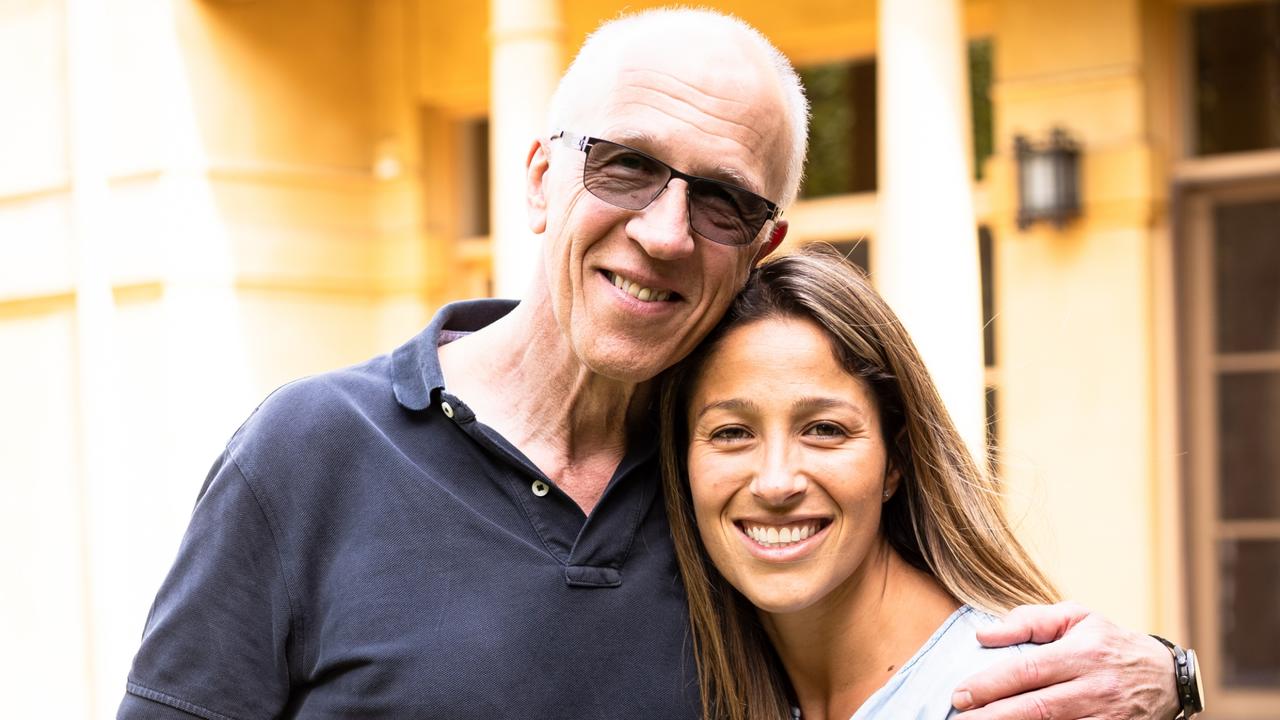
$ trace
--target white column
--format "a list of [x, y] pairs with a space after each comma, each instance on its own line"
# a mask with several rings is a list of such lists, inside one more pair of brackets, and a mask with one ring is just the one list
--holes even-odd
[[525, 161], [530, 144], [537, 135], [545, 132], [548, 104], [562, 69], [562, 24], [559, 0], [490, 0], [491, 79], [490, 102], [491, 227], [495, 295], [503, 297], [521, 297], [538, 262], [540, 243], [528, 228], [525, 207]]
[[966, 47], [959, 0], [880, 0], [878, 77], [879, 179], [880, 226], [871, 256], [874, 282], [905, 324], [925, 360], [957, 427], [980, 463], [985, 456], [985, 409], [983, 375], [980, 275], [971, 183], [972, 167]]
[[103, 637], [110, 632], [110, 619], [99, 601], [110, 580], [108, 569], [116, 542], [105, 530], [103, 513], [111, 504], [112, 487], [117, 479], [118, 400], [115, 390], [115, 306], [110, 277], [111, 212], [108, 179], [108, 139], [105, 133], [110, 116], [106, 39], [107, 16], [104, 4], [93, 0], [69, 0], [65, 5], [67, 37], [68, 138], [71, 182], [70, 213], [75, 262], [76, 354], [78, 407], [79, 475], [75, 511], [79, 515], [83, 586], [85, 646], [77, 667], [72, 663], [68, 669], [76, 690], [86, 692], [87, 717], [100, 717], [104, 679], [101, 674], [108, 649]]

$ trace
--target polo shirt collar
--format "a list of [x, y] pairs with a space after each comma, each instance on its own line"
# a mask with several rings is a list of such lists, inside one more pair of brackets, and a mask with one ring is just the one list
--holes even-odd
[[392, 353], [393, 389], [397, 401], [407, 409], [421, 411], [431, 406], [435, 390], [444, 388], [444, 380], [439, 359], [438, 348], [458, 336], [479, 330], [509, 313], [517, 304], [516, 300], [496, 299], [480, 299], [451, 303], [441, 308], [423, 331]]

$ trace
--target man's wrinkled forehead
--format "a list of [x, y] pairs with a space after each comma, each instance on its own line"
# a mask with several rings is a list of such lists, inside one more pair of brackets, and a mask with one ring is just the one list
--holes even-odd
[[[627, 143], [658, 155], [677, 135], [696, 142], [709, 156], [753, 158], [761, 169], [779, 169], [787, 153], [789, 134], [780, 85], [768, 61], [744, 43], [721, 39], [692, 44], [692, 38], [650, 37], [633, 37], [596, 68], [589, 98], [578, 98], [575, 123], [584, 131]], [[746, 173], [725, 168], [720, 179], [746, 186], [759, 186]], [[773, 188], [750, 187], [757, 192], [767, 192]], [[693, 172], [711, 168], [681, 168]]]
[[641, 28], [625, 35], [625, 40], [614, 49], [605, 75], [615, 87], [652, 83], [664, 78], [684, 86], [700, 94], [711, 94], [711, 98], [726, 102], [739, 103], [777, 90], [777, 79], [768, 61], [755, 46], [740, 38], [720, 35], [708, 37], [678, 26], [669, 32], [659, 33], [653, 28]]

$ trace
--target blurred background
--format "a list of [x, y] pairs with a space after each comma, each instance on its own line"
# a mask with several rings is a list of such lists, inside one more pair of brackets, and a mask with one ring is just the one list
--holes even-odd
[[[417, 332], [437, 307], [452, 299], [518, 292], [536, 242], [523, 226], [522, 169], [556, 79], [586, 34], [605, 18], [661, 3], [575, 0], [0, 0], [0, 649], [0, 716], [112, 718], [153, 596], [173, 556], [208, 466], [255, 404], [280, 383], [387, 352]], [[724, 1], [707, 3], [760, 27], [800, 68], [814, 108], [808, 175], [786, 245], [831, 241], [893, 290], [891, 302], [946, 311], [956, 287], [981, 299], [982, 322], [959, 329], [954, 362], [978, 367], [985, 390], [985, 429], [1018, 531], [1067, 595], [1132, 628], [1166, 635], [1200, 651], [1212, 718], [1280, 718], [1280, 1], [1182, 0], [912, 0], [909, 13], [889, 0]], [[960, 260], [941, 280], [915, 272], [928, 248], [889, 217], [948, 217]], [[906, 39], [941, 49], [922, 67], [888, 51]], [[964, 169], [940, 187], [929, 176], [938, 167]]]

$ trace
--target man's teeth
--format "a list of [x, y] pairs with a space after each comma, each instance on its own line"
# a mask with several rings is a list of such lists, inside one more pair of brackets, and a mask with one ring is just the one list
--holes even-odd
[[616, 273], [608, 272], [607, 275], [616, 287], [644, 302], [658, 302], [667, 301], [671, 295], [671, 290], [657, 290], [641, 286], [634, 282], [625, 279]]
[[758, 543], [767, 547], [778, 547], [798, 543], [808, 538], [817, 532], [819, 528], [819, 521], [812, 521], [796, 525], [791, 525], [783, 527], [748, 524], [744, 524], [744, 530], [746, 534]]

